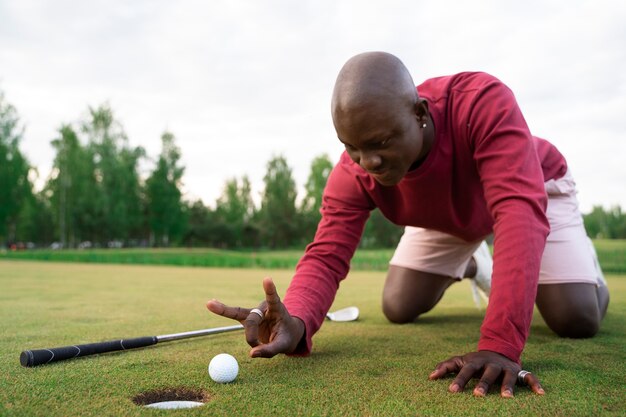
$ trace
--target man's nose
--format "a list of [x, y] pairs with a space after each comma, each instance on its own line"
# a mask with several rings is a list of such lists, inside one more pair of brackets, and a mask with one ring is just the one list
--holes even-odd
[[373, 171], [377, 170], [380, 166], [382, 162], [380, 156], [373, 152], [361, 152], [360, 159], [360, 166], [367, 171]]

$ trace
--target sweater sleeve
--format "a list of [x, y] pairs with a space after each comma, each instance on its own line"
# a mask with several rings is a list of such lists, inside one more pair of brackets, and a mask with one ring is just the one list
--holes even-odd
[[349, 270], [350, 261], [360, 240], [365, 223], [374, 207], [356, 178], [350, 174], [340, 161], [330, 174], [323, 196], [321, 211], [322, 217], [312, 243], [308, 245], [296, 268], [295, 274], [287, 290], [284, 300], [284, 304], [291, 315], [299, 318], [305, 323], [305, 343], [301, 343], [294, 355], [308, 355], [312, 348], [312, 336], [319, 330], [334, 299], [340, 283], [346, 276]]
[[503, 84], [493, 77], [475, 98], [471, 106], [467, 127], [476, 165], [482, 184], [486, 202], [494, 220], [494, 260], [490, 300], [482, 326], [478, 349], [498, 352], [518, 363], [530, 329], [541, 261], [549, 226], [545, 213], [547, 202], [541, 165], [529, 130], [512, 92]]

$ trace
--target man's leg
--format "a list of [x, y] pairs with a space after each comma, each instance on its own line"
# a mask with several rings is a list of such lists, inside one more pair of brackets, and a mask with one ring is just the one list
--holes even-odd
[[418, 316], [431, 310], [439, 301], [447, 288], [458, 280], [450, 277], [419, 271], [397, 266], [391, 265], [389, 269], [383, 291], [383, 312], [389, 321], [396, 323], [406, 323], [414, 321]]
[[390, 321], [396, 323], [405, 323], [414, 321], [418, 316], [432, 309], [439, 301], [448, 287], [463, 277], [473, 277], [476, 273], [476, 263], [472, 260], [472, 255], [481, 242], [468, 243], [460, 239], [443, 233], [425, 229], [407, 227], [392, 259], [383, 290], [383, 312]]
[[561, 284], [539, 284], [536, 302], [537, 306], [548, 327], [561, 337], [580, 338], [586, 338], [594, 336], [599, 329], [600, 323], [606, 312], [609, 300], [609, 294], [607, 286], [588, 283], [565, 283]]
[[546, 189], [548, 196], [547, 216], [551, 226], [551, 232], [548, 237], [543, 255], [537, 295], [536, 304], [548, 327], [561, 337], [581, 338], [592, 337], [598, 332], [601, 321], [606, 313], [609, 301], [609, 293], [592, 243], [587, 236], [581, 214], [578, 208], [575, 183], [569, 171], [563, 178], [546, 182]]

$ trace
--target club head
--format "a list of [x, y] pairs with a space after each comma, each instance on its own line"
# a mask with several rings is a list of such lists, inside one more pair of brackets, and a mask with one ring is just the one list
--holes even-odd
[[359, 309], [354, 306], [344, 308], [336, 311], [327, 313], [326, 318], [332, 321], [339, 322], [343, 322], [354, 321], [358, 319], [359, 315]]

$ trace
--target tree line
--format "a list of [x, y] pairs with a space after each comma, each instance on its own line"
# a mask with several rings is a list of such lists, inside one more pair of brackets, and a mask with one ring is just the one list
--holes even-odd
[[594, 206], [591, 212], [587, 213], [584, 217], [585, 226], [590, 237], [594, 238], [615, 239], [626, 239], [626, 213], [623, 212], [620, 206], [614, 206], [608, 209], [606, 209], [601, 206]]
[[[41, 191], [34, 191], [33, 176], [37, 174], [19, 148], [24, 132], [17, 111], [0, 92], [0, 245], [18, 248], [26, 246], [68, 248], [138, 246], [164, 247], [171, 246], [206, 246], [232, 249], [245, 248], [279, 248], [302, 247], [313, 238], [318, 223], [323, 189], [333, 165], [327, 155], [320, 155], [312, 161], [303, 197], [299, 199], [291, 168], [283, 156], [275, 156], [267, 163], [260, 205], [254, 204], [250, 180], [247, 176], [228, 179], [213, 207], [209, 207], [201, 200], [187, 201], [181, 191], [185, 168], [181, 163], [181, 151], [172, 132], [166, 131], [161, 135], [161, 152], [154, 161], [154, 167], [144, 179], [139, 170], [140, 163], [150, 159], [142, 147], [132, 147], [121, 124], [108, 104], [88, 108], [87, 118], [78, 123], [61, 125], [51, 143], [55, 153], [51, 170]], [[375, 210], [367, 224], [362, 247], [389, 247], [395, 245], [403, 230], [389, 222]]]
[[[161, 152], [155, 160], [153, 170], [144, 179], [139, 172], [139, 163], [150, 159], [142, 147], [131, 147], [123, 127], [107, 103], [88, 110], [87, 117], [79, 123], [61, 125], [51, 143], [55, 153], [52, 169], [40, 191], [34, 191], [33, 176], [38, 174], [18, 147], [25, 133], [17, 112], [0, 91], [0, 246], [22, 247], [27, 246], [46, 247], [52, 245], [65, 248], [90, 247], [147, 246], [153, 247], [186, 246], [216, 247], [232, 249], [247, 248], [280, 248], [301, 247], [312, 240], [318, 223], [323, 190], [333, 165], [327, 155], [320, 155], [312, 161], [308, 178], [304, 186], [304, 196], [299, 199], [291, 168], [283, 156], [275, 156], [267, 163], [260, 205], [254, 205], [249, 177], [226, 179], [221, 195], [211, 208], [201, 200], [187, 201], [181, 191], [185, 168], [181, 163], [181, 153], [173, 133], [166, 131], [161, 135]], [[626, 239], [626, 215], [619, 206], [607, 209], [597, 206], [584, 217], [589, 235], [594, 238]], [[386, 220], [376, 209], [367, 224], [361, 246], [369, 248], [395, 247], [403, 229]]]

